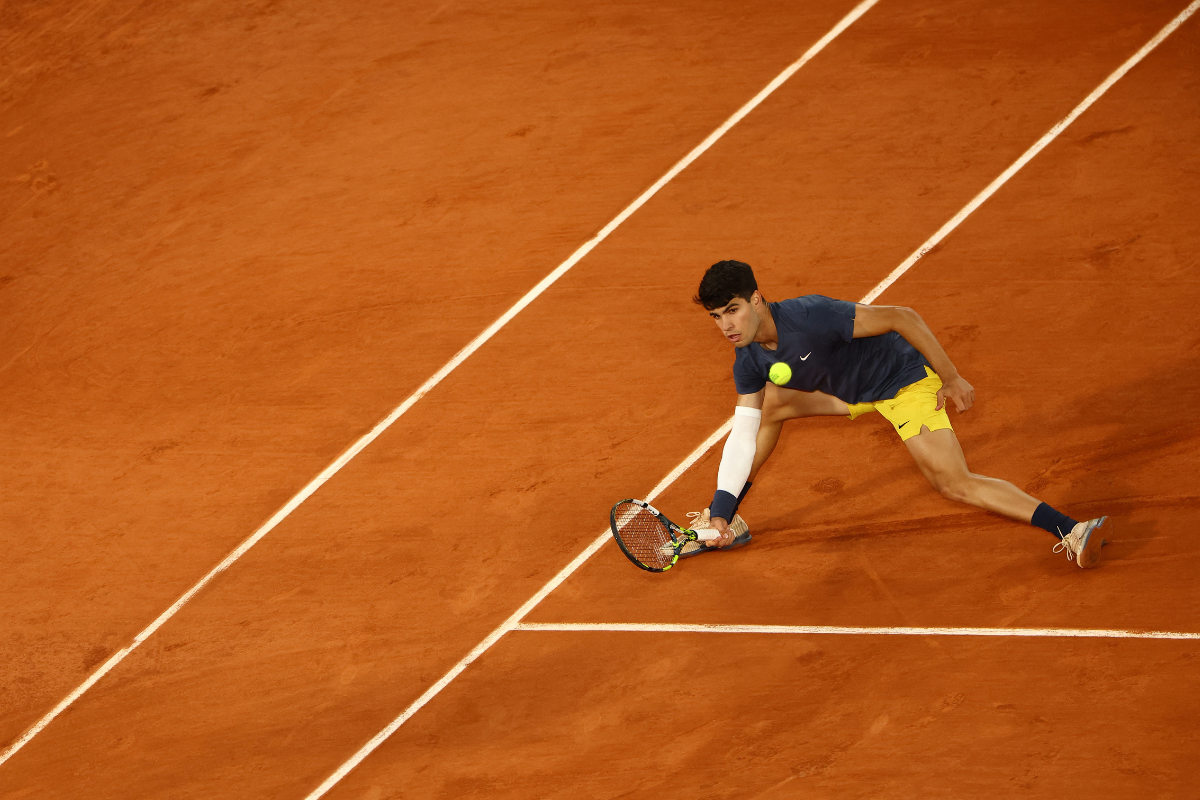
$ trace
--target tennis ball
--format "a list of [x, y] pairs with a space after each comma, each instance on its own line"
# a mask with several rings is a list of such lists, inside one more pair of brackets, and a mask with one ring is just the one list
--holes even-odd
[[784, 386], [789, 382], [792, 376], [792, 371], [789, 365], [783, 362], [776, 362], [771, 367], [769, 371], [769, 378], [775, 385]]

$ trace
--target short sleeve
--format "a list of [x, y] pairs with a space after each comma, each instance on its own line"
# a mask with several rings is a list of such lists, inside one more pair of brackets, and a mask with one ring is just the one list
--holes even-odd
[[739, 395], [755, 394], [765, 388], [766, 380], [756, 366], [747, 349], [738, 349], [733, 369], [736, 390]]
[[809, 327], [814, 333], [827, 335], [848, 342], [853, 340], [854, 321], [856, 314], [856, 307], [854, 303], [818, 295], [812, 295], [807, 298], [808, 302]]

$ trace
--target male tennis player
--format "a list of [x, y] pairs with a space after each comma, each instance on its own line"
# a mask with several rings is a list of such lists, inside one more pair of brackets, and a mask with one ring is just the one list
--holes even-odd
[[961, 414], [973, 405], [974, 389], [958, 372], [930, 329], [916, 312], [907, 308], [857, 304], [813, 294], [770, 304], [763, 299], [749, 264], [726, 260], [713, 265], [703, 276], [695, 302], [703, 306], [735, 349], [734, 380], [738, 395], [733, 425], [724, 448], [713, 502], [691, 526], [715, 528], [722, 536], [707, 546], [696, 542], [682, 557], [741, 546], [751, 540], [747, 525], [735, 512], [758, 472], [775, 447], [785, 420], [822, 415], [857, 417], [877, 410], [892, 424], [927, 479], [943, 496], [1043, 528], [1060, 539], [1053, 549], [1085, 569], [1099, 562], [1104, 534], [1112, 529], [1106, 516], [1079, 523], [1009, 483], [970, 472], [946, 411], [949, 400]]

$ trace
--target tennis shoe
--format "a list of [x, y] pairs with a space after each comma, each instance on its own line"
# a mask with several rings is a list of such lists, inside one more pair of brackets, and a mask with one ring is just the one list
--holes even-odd
[[[734, 518], [729, 527], [735, 534], [733, 542], [725, 547], [711, 547], [700, 541], [692, 541], [685, 544], [680, 553], [680, 559], [718, 550], [722, 551], [735, 549], [749, 544], [752, 538], [745, 520], [735, 513]], [[713, 528], [710, 519], [710, 510], [706, 508], [701, 512], [688, 512], [689, 522], [688, 527], [692, 530], [704, 530]]]
[[1076, 524], [1068, 534], [1053, 548], [1053, 552], [1065, 552], [1067, 558], [1074, 561], [1080, 568], [1090, 568], [1096, 566], [1100, 559], [1102, 546], [1105, 542], [1103, 534], [1111, 533], [1111, 525], [1108, 521], [1108, 517], [1104, 516]]

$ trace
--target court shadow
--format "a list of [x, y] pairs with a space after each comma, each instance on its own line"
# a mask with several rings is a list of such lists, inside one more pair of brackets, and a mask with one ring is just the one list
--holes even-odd
[[1170, 398], [1170, 408], [1189, 409], [1200, 403], [1200, 383], [1193, 377], [1200, 373], [1200, 358], [1190, 357], [1168, 370], [1154, 369], [1115, 385], [1099, 386], [1074, 405], [1070, 416], [1046, 414], [1032, 422], [1045, 430], [1056, 430], [1055, 442], [1061, 442], [1055, 462], [1022, 488], [1034, 494], [1052, 484], [1065, 485], [1063, 511], [1080, 520], [1107, 514], [1112, 520], [1113, 531], [1105, 537], [1112, 543], [1105, 551], [1105, 559], [1135, 557], [1162, 535], [1165, 517], [1181, 515], [1194, 519], [1200, 508], [1200, 495], [1188, 486], [1200, 467], [1200, 423], [1165, 411], [1162, 404], [1147, 396], [1147, 386], [1154, 386], [1154, 397]]

